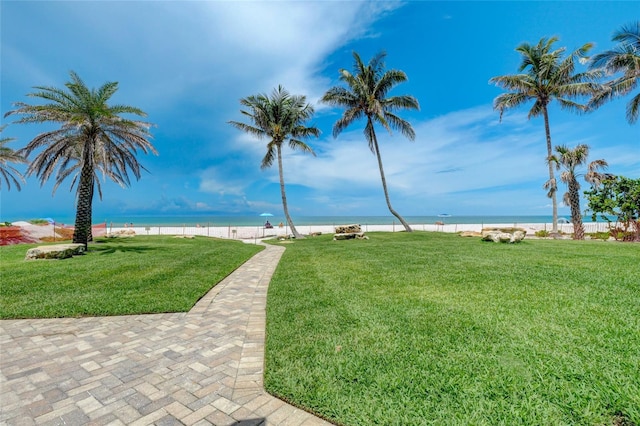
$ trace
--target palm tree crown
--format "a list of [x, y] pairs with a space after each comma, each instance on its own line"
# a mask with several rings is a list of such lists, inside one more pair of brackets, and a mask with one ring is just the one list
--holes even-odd
[[314, 115], [314, 108], [306, 102], [306, 96], [292, 95], [281, 86], [277, 86], [270, 96], [263, 94], [249, 96], [240, 100], [241, 105], [248, 108], [240, 112], [248, 118], [251, 124], [235, 121], [228, 121], [231, 125], [240, 130], [244, 131], [261, 139], [268, 138], [267, 151], [261, 162], [261, 169], [269, 168], [277, 159], [284, 214], [293, 234], [297, 238], [303, 238], [298, 232], [289, 214], [284, 183], [282, 160], [282, 145], [287, 141], [290, 148], [294, 150], [299, 150], [315, 155], [314, 150], [301, 139], [311, 136], [319, 137], [320, 131], [316, 126], [307, 127], [305, 123]]
[[[15, 140], [15, 138], [0, 138], [0, 176], [6, 181], [7, 189], [11, 188], [12, 181], [18, 190], [21, 190], [20, 182], [24, 182], [22, 175], [18, 170], [8, 163], [27, 163], [26, 159], [21, 155], [12, 149], [5, 146], [7, 144]], [[0, 134], [6, 126], [7, 125], [2, 125], [0, 128]], [[2, 181], [0, 178], [0, 190], [2, 186]]]
[[[567, 184], [567, 190], [563, 198], [564, 204], [571, 208], [571, 215], [574, 228], [574, 239], [584, 240], [584, 230], [582, 222], [582, 216], [580, 208], [580, 185], [577, 178], [581, 176], [578, 172], [578, 168], [586, 163], [589, 155], [589, 146], [585, 144], [581, 144], [572, 149], [565, 145], [561, 145], [554, 147], [558, 155], [552, 155], [549, 159], [549, 163], [555, 166], [557, 170], [565, 169], [560, 176], [561, 181]], [[587, 172], [584, 176], [585, 180], [591, 184], [596, 185], [609, 175], [599, 172], [608, 166], [607, 162], [602, 159], [591, 161], [588, 166]]]
[[419, 102], [413, 97], [408, 95], [394, 96], [388, 96], [389, 92], [397, 85], [408, 80], [406, 74], [399, 70], [385, 70], [384, 60], [386, 56], [386, 52], [381, 52], [376, 55], [366, 65], [357, 53], [353, 52], [354, 63], [352, 72], [345, 69], [339, 69], [340, 79], [346, 86], [337, 86], [327, 90], [321, 101], [333, 106], [345, 107], [345, 110], [341, 118], [337, 120], [333, 127], [333, 136], [337, 137], [344, 129], [359, 119], [366, 118], [364, 133], [370, 149], [377, 157], [386, 200], [390, 212], [399, 219], [407, 231], [411, 231], [410, 227], [398, 213], [391, 207], [378, 143], [374, 127], [376, 123], [383, 126], [387, 131], [398, 130], [410, 140], [415, 140], [415, 132], [410, 123], [397, 115], [397, 111], [403, 109], [419, 109]]
[[[510, 91], [500, 95], [494, 99], [494, 109], [498, 109], [501, 118], [505, 110], [523, 105], [532, 100], [533, 104], [529, 111], [528, 118], [542, 115], [544, 119], [547, 150], [547, 159], [551, 157], [552, 153], [551, 137], [549, 125], [548, 106], [552, 100], [556, 100], [562, 108], [580, 112], [586, 112], [588, 107], [575, 101], [576, 97], [593, 94], [599, 85], [596, 83], [599, 73], [594, 71], [575, 73], [575, 62], [584, 56], [592, 47], [592, 43], [587, 43], [573, 52], [563, 59], [565, 48], [553, 50], [553, 45], [558, 39], [554, 37], [549, 39], [543, 38], [535, 45], [524, 43], [517, 47], [516, 51], [522, 55], [522, 61], [518, 70], [519, 74], [499, 76], [491, 78], [489, 82]], [[549, 193], [553, 206], [553, 232], [557, 232], [557, 212], [556, 183], [552, 167], [549, 163], [549, 179], [548, 183]]]
[[[628, 94], [637, 87], [640, 80], [640, 20], [622, 27], [622, 28], [614, 33], [613, 40], [620, 43], [612, 49], [598, 54], [592, 57], [590, 66], [595, 69], [603, 69], [609, 76], [621, 72], [622, 75], [606, 83], [601, 90], [592, 99], [589, 105], [597, 107], [614, 97]], [[635, 123], [640, 115], [640, 92], [631, 99], [627, 106], [626, 116], [629, 123]]]
[[27, 175], [36, 174], [43, 185], [55, 172], [56, 183], [54, 191], [65, 178], [72, 176], [71, 188], [77, 185], [77, 203], [75, 228], [73, 241], [85, 244], [91, 239], [92, 203], [96, 183], [101, 194], [99, 172], [122, 186], [130, 185], [129, 169], [138, 180], [144, 169], [136, 159], [136, 151], [157, 154], [156, 150], [150, 142], [149, 123], [123, 118], [122, 113], [145, 117], [145, 113], [137, 108], [124, 105], [108, 105], [108, 101], [118, 88], [118, 82], [108, 82], [97, 89], [89, 89], [75, 72], [70, 72], [71, 80], [65, 84], [66, 90], [54, 87], [35, 87], [38, 91], [27, 96], [43, 99], [49, 103], [41, 105], [31, 105], [21, 102], [15, 104], [16, 108], [5, 115], [22, 115], [17, 123], [60, 123], [60, 128], [39, 134], [22, 149], [21, 153], [28, 156], [37, 149], [42, 149], [27, 168]]

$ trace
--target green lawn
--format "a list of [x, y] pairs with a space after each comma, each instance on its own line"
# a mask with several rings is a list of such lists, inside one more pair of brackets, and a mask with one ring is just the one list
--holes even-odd
[[24, 260], [27, 249], [36, 245], [17, 245], [0, 247], [0, 318], [35, 318], [133, 314], [146, 313], [181, 312], [187, 311], [211, 288], [262, 248], [237, 241], [219, 240], [203, 237], [192, 239], [177, 238], [166, 236], [137, 236], [110, 240], [100, 239], [90, 246], [87, 254], [63, 260]]
[[343, 425], [640, 425], [640, 245], [595, 241], [526, 240], [518, 245], [495, 244], [449, 234], [415, 232], [411, 233], [370, 233], [370, 240], [332, 241], [329, 235], [289, 243], [270, 285], [268, 299], [265, 386], [273, 394]]

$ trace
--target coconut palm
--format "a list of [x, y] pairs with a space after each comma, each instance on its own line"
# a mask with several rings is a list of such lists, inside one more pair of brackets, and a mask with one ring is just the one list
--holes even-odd
[[71, 188], [77, 186], [75, 229], [72, 242], [86, 244], [91, 239], [92, 205], [96, 181], [100, 192], [99, 173], [124, 187], [129, 185], [129, 170], [139, 180], [143, 168], [136, 158], [137, 151], [158, 154], [150, 142], [149, 123], [125, 118], [121, 114], [129, 114], [141, 117], [147, 116], [143, 111], [135, 107], [123, 105], [108, 105], [108, 101], [118, 88], [118, 82], [108, 82], [97, 89], [89, 89], [75, 72], [70, 72], [71, 80], [65, 84], [67, 90], [54, 87], [34, 87], [39, 91], [26, 95], [48, 101], [41, 105], [31, 105], [21, 102], [15, 104], [16, 108], [5, 115], [20, 115], [19, 123], [60, 123], [60, 128], [42, 133], [29, 142], [21, 151], [26, 157], [36, 150], [41, 149], [28, 168], [26, 175], [35, 174], [43, 184], [56, 172], [55, 190], [63, 180], [72, 176]]
[[[574, 74], [575, 61], [581, 59], [593, 46], [589, 42], [573, 52], [563, 59], [565, 48], [552, 50], [552, 46], [558, 39], [553, 37], [549, 39], [543, 38], [535, 45], [524, 43], [517, 47], [516, 51], [522, 55], [522, 61], [519, 67], [519, 74], [499, 76], [491, 78], [489, 82], [510, 91], [500, 95], [494, 99], [494, 109], [499, 110], [501, 119], [505, 110], [523, 105], [529, 101], [533, 101], [533, 105], [529, 111], [528, 118], [535, 117], [542, 115], [544, 119], [548, 160], [552, 154], [552, 148], [548, 108], [551, 101], [556, 100], [562, 108], [580, 112], [587, 111], [586, 106], [572, 100], [579, 96], [592, 94], [598, 86], [595, 82], [599, 73], [592, 71]], [[549, 180], [546, 186], [549, 190], [548, 195], [552, 200], [553, 218], [553, 225], [552, 232], [557, 233], [557, 200], [556, 195], [557, 187], [552, 164], [548, 163]]]
[[[589, 153], [589, 146], [585, 144], [581, 144], [572, 149], [564, 145], [555, 146], [556, 154], [549, 157], [549, 164], [555, 166], [556, 170], [564, 169], [560, 176], [561, 181], [567, 184], [567, 191], [564, 195], [563, 200], [565, 205], [570, 206], [571, 212], [571, 219], [574, 230], [573, 238], [576, 240], [584, 240], [584, 230], [580, 205], [580, 185], [578, 181], [579, 175], [577, 169], [586, 163]], [[584, 176], [585, 180], [595, 186], [604, 179], [607, 175], [598, 171], [608, 166], [607, 161], [600, 159], [589, 163], [587, 172]], [[550, 182], [547, 182], [546, 187], [550, 186]]]
[[[640, 20], [623, 27], [614, 33], [612, 40], [620, 43], [612, 49], [598, 54], [591, 58], [590, 66], [595, 69], [603, 69], [606, 74], [611, 75], [622, 73], [622, 75], [606, 83], [600, 91], [590, 101], [590, 106], [597, 107], [614, 97], [628, 94], [637, 87], [640, 80]], [[640, 115], [640, 91], [629, 102], [626, 109], [626, 116], [629, 123], [635, 123]]]
[[333, 136], [337, 137], [342, 131], [357, 120], [362, 118], [366, 118], [364, 133], [370, 149], [377, 159], [385, 197], [389, 211], [401, 222], [407, 232], [411, 232], [411, 228], [407, 223], [392, 207], [389, 196], [378, 142], [374, 126], [376, 123], [383, 126], [389, 133], [393, 129], [398, 130], [410, 140], [415, 140], [415, 133], [410, 123], [397, 115], [396, 111], [402, 109], [419, 109], [419, 103], [414, 97], [406, 95], [396, 96], [387, 96], [390, 90], [400, 83], [407, 81], [407, 76], [402, 70], [385, 70], [384, 60], [386, 56], [385, 52], [378, 53], [365, 65], [357, 53], [353, 51], [354, 63], [353, 72], [343, 69], [339, 69], [340, 79], [347, 87], [339, 86], [329, 89], [321, 100], [328, 104], [345, 108], [343, 115], [333, 126]]
[[[0, 138], [0, 175], [6, 183], [8, 189], [10, 190], [12, 181], [18, 190], [21, 190], [20, 182], [24, 182], [24, 179], [22, 175], [17, 169], [7, 163], [13, 163], [17, 164], [22, 163], [27, 163], [26, 159], [18, 153], [5, 145], [15, 140], [15, 138]], [[0, 126], [0, 134], [6, 126], [7, 125]], [[2, 181], [0, 178], [0, 190], [2, 186]]]
[[289, 214], [284, 181], [282, 155], [282, 147], [286, 140], [291, 149], [310, 153], [315, 156], [313, 149], [300, 139], [312, 136], [319, 137], [320, 130], [314, 126], [308, 127], [304, 124], [313, 116], [314, 109], [311, 105], [306, 103], [306, 96], [290, 95], [282, 86], [278, 86], [270, 96], [263, 94], [249, 96], [240, 100], [241, 105], [248, 109], [240, 112], [250, 120], [251, 124], [234, 121], [228, 121], [234, 127], [262, 139], [268, 138], [267, 151], [261, 163], [261, 170], [273, 165], [276, 160], [278, 164], [280, 186], [283, 208], [287, 222], [295, 238], [304, 238], [298, 232]]

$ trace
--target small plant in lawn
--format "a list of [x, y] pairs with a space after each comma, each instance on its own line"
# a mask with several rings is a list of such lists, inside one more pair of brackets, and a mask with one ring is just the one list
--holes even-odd
[[589, 233], [588, 235], [593, 239], [603, 240], [607, 240], [611, 237], [611, 233], [607, 231], [608, 232], [601, 232]]

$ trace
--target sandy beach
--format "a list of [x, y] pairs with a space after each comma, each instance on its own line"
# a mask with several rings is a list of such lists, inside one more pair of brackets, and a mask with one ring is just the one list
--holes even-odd
[[[286, 226], [270, 228], [260, 226], [123, 226], [119, 227], [102, 224], [98, 224], [93, 227], [94, 238], [110, 234], [149, 235], [202, 236], [226, 239], [234, 239], [248, 241], [270, 238], [285, 237], [291, 235], [290, 228]], [[466, 231], [480, 232], [485, 228], [498, 228], [515, 227], [525, 229], [528, 237], [533, 237], [538, 230], [551, 230], [553, 226], [549, 223], [494, 223], [490, 224], [411, 224], [413, 231], [457, 233]], [[60, 238], [60, 226], [51, 224], [35, 225], [23, 221], [13, 223], [13, 229], [19, 229], [23, 236], [28, 238], [24, 242], [54, 241]], [[296, 225], [297, 231], [303, 235], [326, 234], [335, 234], [335, 225]], [[391, 225], [387, 224], [367, 224], [361, 226], [364, 233], [378, 232], [401, 232], [405, 229], [399, 224]], [[608, 231], [608, 224], [604, 222], [584, 224], [586, 233]], [[569, 234], [573, 233], [573, 226], [569, 224], [558, 224], [558, 228], [562, 233]]]
[[[229, 239], [237, 239], [246, 240], [273, 237], [283, 237], [291, 234], [289, 226], [277, 227], [269, 229], [259, 226], [214, 226], [210, 227], [202, 226], [153, 226], [135, 227], [107, 227], [107, 233], [133, 232], [137, 235], [185, 235], [204, 236]], [[494, 224], [417, 224], [411, 225], [413, 231], [439, 232], [456, 233], [466, 231], [480, 232], [485, 228], [497, 228], [516, 227], [525, 229], [528, 236], [533, 236], [538, 230], [551, 230], [553, 226], [549, 223], [531, 223], [527, 224], [498, 223]], [[303, 235], [322, 234], [335, 234], [335, 225], [296, 225], [297, 231]], [[369, 224], [361, 226], [364, 233], [375, 232], [404, 232], [403, 226], [398, 224], [392, 225], [378, 225]], [[602, 222], [584, 224], [586, 233], [608, 231], [608, 224]], [[569, 234], [573, 232], [573, 224], [558, 224], [559, 231]]]

